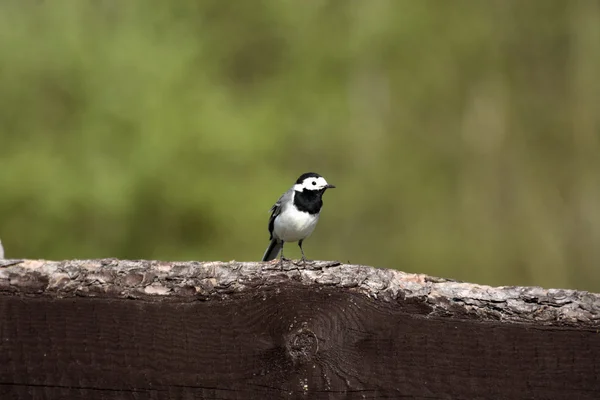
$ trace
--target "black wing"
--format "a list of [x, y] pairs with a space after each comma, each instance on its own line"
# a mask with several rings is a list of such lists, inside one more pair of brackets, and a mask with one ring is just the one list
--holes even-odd
[[268, 227], [270, 235], [270, 240], [274, 239], [273, 238], [274, 222], [277, 216], [282, 212], [284, 202], [292, 201], [293, 188], [283, 194], [275, 204], [271, 207], [270, 211], [271, 215], [269, 221]]

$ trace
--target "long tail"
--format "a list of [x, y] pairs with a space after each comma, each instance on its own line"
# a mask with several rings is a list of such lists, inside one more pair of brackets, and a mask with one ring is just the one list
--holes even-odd
[[262, 259], [262, 261], [269, 261], [274, 259], [277, 257], [283, 246], [283, 243], [274, 239], [272, 239]]

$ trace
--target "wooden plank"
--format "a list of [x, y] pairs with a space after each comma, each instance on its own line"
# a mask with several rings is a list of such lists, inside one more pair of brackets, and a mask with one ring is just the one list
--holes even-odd
[[0, 269], [0, 398], [173, 399], [363, 398], [476, 399], [600, 399], [600, 295], [564, 290], [549, 291], [538, 288], [493, 288], [359, 266], [318, 263], [305, 266], [286, 264], [283, 271], [264, 263], [168, 263], [141, 261], [96, 260], [55, 262], [26, 261]]

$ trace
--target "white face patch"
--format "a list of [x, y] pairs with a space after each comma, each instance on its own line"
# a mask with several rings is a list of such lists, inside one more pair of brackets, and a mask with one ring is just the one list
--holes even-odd
[[327, 181], [322, 177], [307, 177], [302, 183], [294, 185], [294, 191], [313, 190], [321, 190], [327, 187], [328, 185]]

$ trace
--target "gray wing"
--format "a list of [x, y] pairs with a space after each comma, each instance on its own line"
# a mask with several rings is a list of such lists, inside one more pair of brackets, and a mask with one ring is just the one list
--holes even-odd
[[270, 209], [271, 216], [270, 216], [268, 228], [270, 233], [270, 240], [274, 239], [273, 238], [273, 234], [274, 224], [275, 219], [282, 211], [285, 206], [292, 201], [293, 192], [293, 188], [291, 188], [282, 195], [274, 205]]

